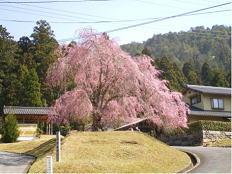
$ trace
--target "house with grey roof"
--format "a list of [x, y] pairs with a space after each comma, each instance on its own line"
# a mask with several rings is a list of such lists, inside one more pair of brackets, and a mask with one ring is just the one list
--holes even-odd
[[185, 90], [183, 92], [184, 97], [183, 100], [189, 105], [188, 120], [189, 122], [201, 120], [223, 121], [227, 121], [231, 120], [231, 88], [217, 87], [209, 86], [191, 85], [187, 85]]

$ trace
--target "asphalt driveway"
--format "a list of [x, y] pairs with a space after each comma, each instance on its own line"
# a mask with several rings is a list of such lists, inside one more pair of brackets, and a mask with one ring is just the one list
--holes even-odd
[[34, 157], [20, 154], [4, 152], [0, 152], [0, 173], [26, 173], [27, 168], [30, 163], [35, 159]]
[[181, 150], [195, 153], [200, 159], [200, 165], [191, 171], [189, 172], [192, 173], [231, 173], [231, 148], [227, 148], [211, 147], [193, 146], [195, 147], [187, 146], [176, 146], [174, 147], [180, 150]]

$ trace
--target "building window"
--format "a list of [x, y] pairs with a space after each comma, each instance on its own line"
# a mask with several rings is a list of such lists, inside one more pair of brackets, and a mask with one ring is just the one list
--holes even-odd
[[211, 105], [212, 109], [224, 109], [224, 100], [222, 99], [217, 98], [213, 98], [212, 100], [211, 98]]
[[191, 102], [191, 105], [193, 105], [201, 102], [201, 95], [194, 95], [194, 96], [190, 98]]

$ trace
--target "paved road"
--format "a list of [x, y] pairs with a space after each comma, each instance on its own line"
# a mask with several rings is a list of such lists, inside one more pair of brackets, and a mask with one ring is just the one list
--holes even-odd
[[191, 171], [189, 172], [192, 173], [231, 173], [231, 149], [229, 148], [209, 147], [203, 147], [199, 146], [195, 147], [179, 146], [175, 146], [175, 148], [186, 151], [195, 153], [200, 159], [200, 165]]
[[28, 165], [34, 160], [34, 157], [25, 155], [18, 154], [14, 153], [0, 152], [0, 173], [25, 173]]

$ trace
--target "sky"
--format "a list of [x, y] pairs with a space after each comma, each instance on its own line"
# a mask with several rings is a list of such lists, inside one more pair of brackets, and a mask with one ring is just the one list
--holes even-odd
[[[92, 1], [71, 2], [41, 3], [38, 4], [34, 3], [28, 4], [1, 3], [5, 1], [12, 1], [16, 2], [25, 1], [46, 1], [44, 0], [0, 0], [0, 25], [6, 27], [8, 32], [17, 40], [23, 36], [30, 36], [35, 26], [36, 21], [43, 19], [49, 22], [57, 40], [61, 43], [64, 41], [77, 37], [79, 31], [85, 28], [91, 28], [98, 32], [103, 32], [148, 21], [144, 19], [166, 17], [204, 8], [229, 2], [231, 0], [122, 0]], [[161, 34], [171, 32], [187, 31], [192, 27], [200, 26], [211, 27], [214, 25], [222, 25], [231, 26], [231, 11], [218, 12], [216, 13], [215, 11], [227, 10], [231, 10], [231, 5], [232, 4], [203, 11], [202, 12], [215, 12], [206, 14], [179, 17], [153, 23], [115, 32], [109, 33], [110, 38], [114, 39], [120, 44], [124, 44], [132, 42], [142, 42], [150, 38], [155, 34]], [[92, 24], [88, 23], [66, 23], [69, 22], [85, 22], [108, 21], [117, 21], [119, 20], [132, 20], [134, 21], [102, 23], [96, 23]], [[15, 22], [15, 20], [20, 21], [22, 22]], [[53, 23], [55, 22], [63, 22], [61, 23]]]

